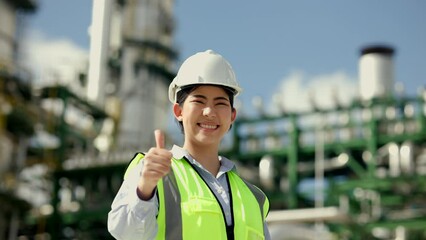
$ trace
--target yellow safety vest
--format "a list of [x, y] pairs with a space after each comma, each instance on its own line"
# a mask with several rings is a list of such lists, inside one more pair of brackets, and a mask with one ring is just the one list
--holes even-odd
[[[156, 239], [194, 239], [213, 240], [238, 239], [251, 240], [264, 239], [264, 227], [263, 223], [269, 209], [269, 202], [265, 194], [258, 188], [240, 178], [235, 172], [231, 171], [226, 174], [227, 179], [230, 190], [231, 212], [233, 216], [233, 223], [230, 227], [226, 224], [224, 212], [218, 200], [197, 171], [189, 162], [185, 157], [181, 159], [172, 159], [172, 167], [170, 173], [157, 183], [157, 195], [159, 203], [159, 211], [157, 217], [158, 230]], [[128, 170], [137, 164], [143, 158], [143, 154], [138, 153], [129, 165]]]

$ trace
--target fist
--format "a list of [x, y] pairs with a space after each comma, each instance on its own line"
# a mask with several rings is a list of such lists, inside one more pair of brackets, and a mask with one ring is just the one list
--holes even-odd
[[164, 134], [161, 130], [157, 130], [153, 133], [155, 134], [156, 147], [152, 147], [147, 153], [144, 157], [144, 165], [141, 174], [137, 190], [139, 198], [143, 200], [147, 200], [151, 198], [153, 194], [155, 188], [159, 180], [164, 176], [169, 173], [171, 165], [172, 153], [164, 148], [165, 139]]

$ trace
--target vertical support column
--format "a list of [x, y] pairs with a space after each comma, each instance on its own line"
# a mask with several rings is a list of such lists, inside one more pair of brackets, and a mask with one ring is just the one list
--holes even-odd
[[88, 77], [88, 82], [87, 93], [88, 99], [101, 105], [104, 101], [105, 93], [104, 87], [107, 82], [107, 64], [110, 35], [110, 24], [111, 10], [114, 3], [112, 0], [93, 0], [92, 23], [90, 29], [90, 63]]
[[65, 159], [65, 152], [66, 144], [65, 146], [66, 138], [66, 133], [67, 129], [66, 122], [65, 118], [66, 116], [68, 105], [68, 93], [63, 89], [59, 89], [59, 98], [62, 100], [63, 106], [62, 112], [60, 118], [59, 128], [59, 132], [60, 146], [58, 150], [58, 162], [55, 163], [59, 169], [62, 169], [62, 165]]
[[324, 116], [320, 115], [320, 123], [316, 126], [315, 133], [316, 137], [315, 138], [315, 202], [315, 208], [320, 208], [324, 207], [324, 164], [325, 152], [324, 154], [325, 148], [324, 149], [325, 141], [325, 135], [324, 128], [323, 117]]
[[[5, 80], [6, 79], [0, 79], [0, 106], [4, 106], [6, 100], [4, 99], [3, 94], [3, 87]], [[3, 112], [3, 109], [0, 109], [0, 134], [1, 134], [6, 125], [5, 120], [5, 116]]]
[[420, 108], [421, 109], [418, 113], [417, 117], [420, 127], [420, 132], [426, 133], [426, 87], [421, 89], [419, 95], [418, 99]]
[[239, 125], [240, 125], [238, 120], [236, 121], [235, 121], [232, 128], [233, 132], [233, 144], [231, 157], [233, 157], [233, 158], [239, 155], [240, 147], [240, 142], [241, 144], [239, 133], [238, 134]]
[[49, 218], [48, 226], [48, 230], [50, 234], [51, 239], [60, 239], [60, 234], [62, 230], [60, 213], [59, 212], [59, 192], [60, 188], [59, 181], [59, 175], [55, 172], [52, 177], [53, 179], [54, 186], [53, 187], [53, 198], [51, 204], [52, 204], [53, 212], [52, 217]]
[[6, 219], [6, 215], [5, 210], [1, 208], [0, 211], [0, 238], [3, 238], [6, 234], [6, 230], [7, 224], [5, 220]]
[[297, 200], [297, 191], [298, 177], [297, 166], [299, 158], [299, 128], [298, 130], [296, 115], [292, 114], [290, 117], [290, 144], [288, 154], [288, 172], [287, 172], [289, 184], [289, 192], [287, 196], [287, 204], [290, 209], [297, 208], [298, 203]]
[[16, 240], [18, 235], [19, 223], [19, 214], [18, 210], [14, 209], [11, 213], [11, 219], [9, 227], [9, 233], [8, 240]]
[[[368, 137], [367, 142], [367, 148], [371, 155], [367, 162], [367, 176], [371, 178], [375, 177], [376, 169], [377, 158], [378, 138], [378, 123], [376, 118], [373, 113], [368, 123], [368, 127], [370, 136]], [[372, 112], [372, 107], [370, 109]]]

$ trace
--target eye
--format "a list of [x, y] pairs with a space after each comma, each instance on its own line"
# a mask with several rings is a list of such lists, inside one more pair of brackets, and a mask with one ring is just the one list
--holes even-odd
[[229, 106], [228, 102], [220, 102], [216, 103], [216, 105], [223, 106]]

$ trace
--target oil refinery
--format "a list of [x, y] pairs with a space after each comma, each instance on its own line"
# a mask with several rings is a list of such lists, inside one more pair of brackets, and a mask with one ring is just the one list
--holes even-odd
[[[167, 128], [170, 105], [166, 97], [169, 85], [175, 75], [179, 49], [172, 43], [176, 24], [173, 13], [174, 0], [142, 1], [115, 0], [93, 1], [90, 53], [87, 70], [76, 73], [77, 85], [55, 84], [40, 86], [33, 85], [30, 73], [17, 62], [21, 41], [19, 20], [37, 12], [38, 4], [33, 0], [0, 0], [0, 206], [0, 239], [114, 239], [108, 232], [106, 223], [111, 204], [122, 182], [127, 165], [134, 154], [148, 148], [154, 144], [153, 130]], [[407, 96], [395, 90], [394, 63], [396, 49], [390, 45], [376, 44], [359, 47], [359, 96], [347, 105], [336, 100], [333, 108], [324, 108], [314, 105], [311, 111], [299, 112], [288, 111], [283, 105], [278, 105], [279, 112], [272, 114], [261, 111], [255, 116], [239, 116], [228, 134], [231, 139], [230, 147], [223, 149], [223, 154], [235, 161], [242, 176], [259, 186], [269, 196], [271, 207], [267, 220], [272, 239], [282, 240], [339, 239], [384, 239], [407, 240], [426, 239], [426, 87], [421, 85], [416, 96]], [[166, 133], [166, 139], [173, 140], [172, 133]]]

